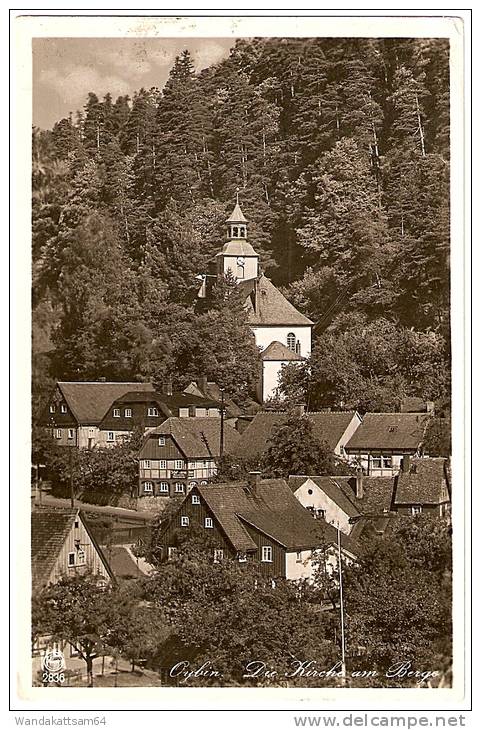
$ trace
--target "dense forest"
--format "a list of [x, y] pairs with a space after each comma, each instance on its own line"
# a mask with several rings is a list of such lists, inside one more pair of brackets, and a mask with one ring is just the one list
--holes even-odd
[[283, 383], [288, 395], [308, 397], [310, 407], [356, 407], [362, 410], [395, 410], [404, 395], [420, 396], [447, 406], [449, 395], [449, 42], [440, 39], [239, 39], [227, 59], [196, 74], [188, 51], [177, 58], [164, 88], [139, 89], [132, 97], [89, 94], [83, 109], [46, 130], [33, 130], [33, 393], [37, 403], [54, 379], [162, 380], [169, 375], [179, 387], [202, 372], [222, 384], [229, 393], [245, 403], [257, 373], [256, 355], [240, 302], [226, 281], [209, 312], [195, 311], [198, 276], [225, 241], [225, 220], [237, 193], [249, 223], [249, 239], [260, 254], [264, 271], [294, 304], [315, 322], [312, 362], [293, 378], [288, 368]]

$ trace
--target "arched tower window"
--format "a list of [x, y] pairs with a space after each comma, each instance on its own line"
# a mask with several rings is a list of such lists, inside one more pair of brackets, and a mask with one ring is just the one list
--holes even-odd
[[290, 332], [287, 336], [287, 345], [288, 349], [294, 352], [296, 352], [296, 337], [294, 333]]

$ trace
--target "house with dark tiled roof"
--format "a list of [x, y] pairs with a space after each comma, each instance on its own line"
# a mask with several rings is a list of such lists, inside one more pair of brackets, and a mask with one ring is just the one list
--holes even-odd
[[80, 510], [55, 507], [36, 507], [32, 513], [31, 520], [31, 562], [33, 590], [38, 592], [50, 584], [54, 584], [64, 577], [72, 577], [89, 573], [99, 576], [100, 581], [114, 581], [114, 575], [104, 554], [89, 527], [86, 518]]
[[183, 392], [187, 394], [194, 395], [220, 403], [224, 399], [225, 418], [231, 425], [235, 425], [236, 421], [243, 413], [242, 409], [230, 398], [224, 394], [224, 398], [220, 387], [215, 381], [208, 381], [207, 376], [202, 376], [187, 385]]
[[293, 475], [289, 476], [288, 483], [293, 493], [303, 506], [316, 516], [339, 528], [344, 533], [352, 536], [356, 534], [358, 526], [363, 518], [363, 525], [368, 520], [376, 526], [378, 520], [390, 515], [393, 510], [392, 499], [393, 501], [394, 477], [368, 477], [359, 472], [357, 476], [309, 476]]
[[166, 498], [185, 494], [191, 489], [199, 484], [205, 484], [217, 473], [217, 465], [220, 455], [222, 435], [225, 453], [232, 451], [240, 437], [236, 430], [227, 423], [222, 424], [220, 418], [169, 418], [158, 427], [151, 430], [146, 434], [139, 452], [139, 498], [155, 498], [148, 501], [144, 500], [144, 504], [164, 505]]
[[[260, 366], [262, 377], [258, 387], [258, 397], [261, 402], [277, 395], [278, 380], [283, 364], [297, 363], [310, 356], [313, 322], [295, 308], [271, 281], [260, 270], [259, 255], [247, 240], [248, 222], [241, 209], [237, 198], [234, 210], [227, 220], [227, 241], [219, 252], [210, 263], [209, 273], [199, 276], [203, 283], [198, 294], [199, 300], [204, 306], [208, 306], [211, 291], [216, 278], [229, 274], [234, 277], [244, 300], [248, 321], [255, 338], [255, 342], [261, 353]], [[266, 357], [261, 357], [272, 343], [277, 343], [274, 351], [270, 351]]]
[[[361, 423], [361, 418], [356, 411], [324, 411], [320, 412], [309, 412], [305, 414], [312, 424], [314, 437], [321, 443], [326, 443], [332, 452], [340, 457], [344, 457], [344, 447]], [[285, 423], [289, 416], [287, 412], [273, 411], [261, 411], [256, 414], [251, 422], [241, 434], [241, 438], [233, 453], [260, 460], [269, 445], [269, 440], [277, 427]]]
[[107, 434], [107, 442], [111, 443], [116, 441], [119, 437], [127, 436], [135, 429], [144, 430], [157, 427], [166, 419], [172, 417], [188, 418], [199, 417], [211, 417], [220, 418], [221, 412], [221, 404], [213, 399], [187, 393], [182, 391], [174, 392], [168, 386], [164, 392], [160, 393], [156, 391], [131, 391], [117, 398], [109, 407], [100, 425], [101, 431]]
[[361, 467], [366, 475], [375, 476], [389, 476], [397, 473], [400, 469], [401, 461], [404, 456], [421, 456], [425, 431], [430, 417], [428, 413], [365, 413], [360, 426], [356, 430], [345, 446], [345, 452], [352, 463]]
[[115, 433], [111, 440], [109, 432], [101, 428], [101, 424], [108, 410], [114, 401], [131, 391], [142, 392], [154, 392], [154, 386], [150, 383], [126, 382], [68, 382], [58, 381], [40, 417], [40, 424], [47, 428], [58, 445], [85, 448], [91, 448], [95, 446], [106, 446], [115, 442]]
[[408, 456], [403, 459], [400, 472], [395, 479], [395, 484], [393, 501], [394, 509], [399, 512], [405, 514], [433, 513], [442, 516], [450, 511], [451, 499], [451, 474], [448, 460], [444, 458], [412, 458]]
[[[158, 539], [164, 560], [171, 559], [190, 533], [198, 537], [199, 531], [205, 534], [206, 544], [210, 545], [214, 562], [229, 558], [244, 563], [251, 561], [258, 563], [264, 575], [271, 578], [283, 577], [289, 579], [312, 579], [320, 560], [325, 562], [327, 567], [335, 567], [337, 563], [337, 530], [323, 520], [316, 520], [297, 500], [285, 480], [281, 479], [260, 480], [256, 474], [250, 481], [200, 485], [193, 488], [160, 533]], [[359, 545], [347, 535], [341, 534], [341, 548], [345, 558], [352, 561], [359, 555]]]

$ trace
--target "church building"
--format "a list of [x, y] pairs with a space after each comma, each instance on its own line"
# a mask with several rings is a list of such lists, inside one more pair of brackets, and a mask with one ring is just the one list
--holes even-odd
[[[260, 350], [261, 372], [257, 390], [258, 399], [261, 403], [276, 395], [279, 375], [283, 364], [303, 361], [311, 353], [312, 321], [299, 312], [282, 294], [262, 272], [259, 263], [259, 256], [248, 240], [248, 223], [237, 201], [233, 211], [227, 221], [227, 241], [215, 258], [215, 271], [208, 276], [221, 277], [230, 272], [236, 278], [238, 285], [245, 296], [245, 306], [248, 313], [248, 321], [255, 337], [256, 344]], [[209, 288], [205, 277], [198, 297], [208, 297]]]

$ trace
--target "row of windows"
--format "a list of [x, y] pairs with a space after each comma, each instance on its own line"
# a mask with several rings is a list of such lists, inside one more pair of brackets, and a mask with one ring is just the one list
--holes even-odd
[[[70, 427], [67, 431], [68, 440], [69, 439], [74, 439], [75, 437], [75, 430], [71, 428]], [[61, 439], [62, 437], [62, 429], [56, 429], [56, 431], [55, 435], [57, 439]]]
[[[150, 481], [143, 482], [144, 493], [153, 493], [154, 489], [154, 483]], [[182, 482], [175, 482], [174, 485], [174, 491], [181, 494], [185, 493], [185, 489], [186, 485]], [[164, 493], [169, 493], [169, 483], [163, 481], [158, 483], [159, 492]], [[190, 481], [189, 484], [189, 488], [195, 487], [198, 483], [195, 481]], [[200, 499], [198, 503], [193, 499], [195, 498], [199, 499], [197, 495], [193, 495], [192, 502], [194, 504], [200, 504]], [[200, 482], [201, 485], [205, 485], [208, 483], [205, 479]]]
[[[174, 460], [174, 470], [184, 470], [186, 467], [186, 463], [182, 460]], [[152, 468], [164, 469], [168, 468], [167, 467], [167, 460], [158, 460], [158, 466]], [[141, 464], [142, 468], [147, 469], [151, 469], [151, 460], [143, 460]], [[194, 468], [194, 463], [192, 463], [189, 468]], [[207, 462], [204, 460], [204, 466], [207, 466]]]
[[[182, 527], [188, 527], [190, 524], [190, 518], [187, 516], [181, 516], [181, 518], [180, 523]], [[205, 517], [204, 522], [204, 527], [208, 529], [212, 529], [213, 527], [213, 522], [212, 518], [208, 517]]]
[[[67, 407], [65, 404], [61, 404], [60, 407], [60, 412], [64, 414], [66, 414], [68, 411]], [[50, 414], [51, 413], [55, 413], [56, 411], [56, 406], [55, 404], [51, 404], [49, 407]]]

